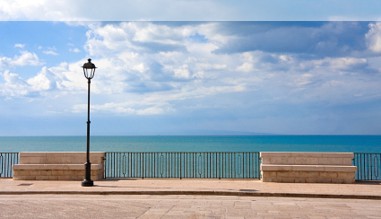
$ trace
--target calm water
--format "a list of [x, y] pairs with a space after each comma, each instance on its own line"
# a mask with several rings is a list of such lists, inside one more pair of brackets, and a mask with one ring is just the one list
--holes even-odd
[[[95, 136], [91, 137], [91, 151], [122, 152], [191, 152], [195, 151], [200, 152], [214, 152], [218, 151], [222, 152], [271, 151], [295, 151], [340, 152], [381, 152], [381, 136], [281, 136], [267, 135], [265, 136]], [[86, 137], [82, 136], [73, 136], [71, 137], [0, 137], [0, 152], [40, 151], [86, 151]]]

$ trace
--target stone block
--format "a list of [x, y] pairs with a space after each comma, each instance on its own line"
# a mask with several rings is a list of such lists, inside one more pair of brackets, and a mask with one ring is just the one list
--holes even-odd
[[319, 177], [319, 172], [311, 171], [312, 172], [302, 171], [301, 172], [297, 172], [299, 173], [299, 177], [304, 178], [314, 178]]
[[332, 182], [335, 183], [344, 184], [345, 183], [345, 179], [341, 178], [336, 178], [332, 179]]
[[306, 179], [306, 183], [332, 183], [332, 179], [328, 178], [314, 177], [310, 178], [306, 178], [305, 181]]
[[276, 178], [270, 177], [263, 177], [262, 180], [264, 182], [276, 182]]
[[[84, 164], [86, 159], [86, 153], [70, 152], [20, 152], [20, 163], [13, 166], [14, 174], [14, 179], [43, 180], [83, 180], [85, 173], [85, 168]], [[104, 171], [104, 162], [105, 152], [92, 152], [89, 160], [92, 162], [92, 169], [91, 174], [93, 179], [103, 179]]]
[[338, 177], [338, 173], [336, 172], [320, 172], [319, 175], [320, 178], [328, 178], [333, 179], [331, 178], [336, 178]]
[[277, 176], [277, 172], [261, 172], [262, 178], [269, 178], [276, 177]]
[[309, 153], [299, 152], [295, 153], [291, 152], [284, 153], [276, 152], [264, 152], [260, 154], [262, 160], [264, 160], [261, 165], [262, 177], [264, 182], [268, 181], [277, 182], [300, 182], [323, 183], [353, 183], [355, 180], [355, 175], [356, 167], [352, 165], [353, 153]]
[[277, 177], [275, 182], [290, 183], [295, 183], [295, 178], [291, 177]]
[[304, 178], [295, 178], [294, 182], [297, 183], [306, 183], [306, 179]]
[[271, 158], [269, 157], [261, 157], [261, 163], [264, 164], [271, 164]]
[[291, 164], [298, 165], [316, 165], [318, 160], [318, 158], [314, 157], [295, 157], [294, 160], [295, 161]]
[[14, 176], [13, 179], [16, 180], [36, 180], [36, 177], [34, 176]]

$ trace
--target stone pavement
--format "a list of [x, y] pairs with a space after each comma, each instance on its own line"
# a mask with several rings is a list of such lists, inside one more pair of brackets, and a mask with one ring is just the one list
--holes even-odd
[[209, 195], [232, 196], [253, 196], [280, 197], [295, 197], [357, 199], [375, 199], [381, 200], [381, 182], [348, 184], [325, 184], [281, 183], [266, 183], [256, 180], [229, 180], [199, 179], [147, 179], [111, 180], [95, 181], [93, 187], [82, 187], [80, 181], [25, 181], [9, 179], [0, 179], [0, 195], [25, 194], [82, 194], [105, 195]]
[[94, 187], [82, 187], [80, 181], [23, 181], [8, 179], [0, 179], [0, 218], [117, 218], [227, 218], [231, 219], [256, 218], [381, 218], [381, 182], [349, 184], [306, 184], [284, 183], [264, 183], [260, 181], [254, 180], [172, 179], [160, 179], [112, 180], [96, 181]]
[[198, 218], [203, 219], [222, 218], [233, 219], [256, 218], [282, 218], [286, 219], [299, 218], [346, 218], [381, 218], [381, 200], [355, 199], [309, 198], [275, 197], [253, 197], [231, 196], [211, 196], [189, 195], [44, 195], [36, 194], [34, 195], [0, 195], [0, 218], [10, 218], [14, 219], [23, 218], [27, 219], [36, 218], [53, 218], [57, 219], [66, 218], [70, 219], [83, 218], [95, 219], [102, 218], [126, 218], [153, 219], [157, 218], [170, 219], [193, 219]]

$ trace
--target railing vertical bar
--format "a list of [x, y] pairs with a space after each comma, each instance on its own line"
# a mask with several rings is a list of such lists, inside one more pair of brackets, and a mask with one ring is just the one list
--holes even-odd
[[209, 163], [208, 161], [209, 165], [209, 178], [212, 178], [212, 153], [209, 153]]
[[365, 154], [359, 154], [359, 158], [360, 156], [358, 164], [360, 165], [360, 174], [359, 174], [361, 178], [362, 179], [366, 178], [365, 173]]
[[7, 177], [8, 177], [12, 174], [10, 174], [10, 169], [11, 169], [13, 168], [9, 167], [9, 164], [13, 163], [11, 162], [13, 161], [9, 159], [10, 155], [8, 152], [6, 155], [5, 153], [5, 160], [4, 160], [6, 163], [6, 167], [8, 167], [4, 169], [5, 175]]
[[115, 159], [115, 157], [117, 154], [116, 153], [112, 153], [113, 158], [114, 159], [109, 162], [115, 164], [113, 165], [114, 169], [113, 173], [113, 177], [116, 177], [116, 169], [117, 169], [116, 165], [117, 159]]
[[[121, 162], [120, 159], [121, 154], [114, 153], [114, 155], [113, 153], [115, 159], [113, 163], [114, 163], [114, 177], [120, 177], [120, 174], [119, 176], [121, 166], [120, 165], [116, 165]], [[117, 157], [118, 159], [115, 158]]]
[[228, 177], [226, 178], [232, 178], [233, 161], [233, 156], [232, 158], [233, 153], [229, 152], [227, 153], [228, 159], [228, 167], [227, 165], [228, 173], [227, 171]]
[[106, 158], [107, 156], [106, 161], [107, 165], [109, 165], [107, 176], [108, 177], [115, 177], [111, 175], [113, 175], [113, 169], [110, 169], [114, 166], [112, 166], [112, 162], [115, 160], [112, 159], [113, 153], [111, 152], [109, 153], [107, 153]]
[[141, 153], [141, 158], [140, 156], [141, 162], [140, 160], [141, 165], [142, 179], [144, 179], [145, 173], [145, 153]]
[[0, 172], [0, 176], [1, 178], [3, 174], [3, 177], [7, 177], [7, 165], [6, 158], [3, 158], [6, 156], [5, 152], [3, 156], [3, 153], [0, 153], [0, 166], [1, 164]]
[[227, 165], [225, 165], [225, 161], [226, 159], [225, 158], [226, 154], [224, 153], [222, 153], [222, 165], [221, 166], [222, 170], [221, 174], [222, 172], [222, 177], [220, 178], [225, 178], [225, 168], [223, 168]]
[[156, 167], [157, 169], [156, 161], [157, 163], [156, 158], [156, 153], [153, 153], [153, 166], [154, 164], [153, 169], [153, 175], [156, 179], [157, 176], [158, 178], [157, 173]]
[[217, 174], [217, 178], [220, 179], [221, 179], [220, 166], [221, 166], [220, 163], [220, 154], [218, 151], [216, 154], [216, 162]]
[[105, 156], [105, 165], [104, 163], [105, 167], [104, 165], [105, 170], [104, 177], [107, 179], [108, 178], [110, 165], [108, 163], [110, 158], [109, 157], [109, 153], [106, 153]]
[[13, 171], [12, 165], [14, 162], [14, 158], [13, 154], [9, 153], [7, 157], [8, 157], [8, 163], [10, 164], [8, 170], [7, 177], [11, 177], [13, 174], [12, 175]]
[[11, 175], [11, 171], [10, 170], [12, 169], [10, 164], [13, 162], [12, 157], [10, 153], [7, 153], [5, 157], [5, 160], [8, 165], [7, 164], [8, 168], [5, 169], [5, 176], [7, 176], [7, 177]]
[[107, 158], [108, 154], [108, 153], [105, 154], [104, 167], [104, 178], [107, 179], [108, 168], [110, 166], [107, 164], [108, 160], [107, 161], [108, 157]]
[[361, 179], [365, 179], [366, 177], [366, 171], [365, 166], [366, 168], [365, 161], [365, 154], [360, 154], [360, 164], [362, 164], [361, 166], [361, 170], [360, 174], [361, 172], [360, 176], [361, 174]]
[[110, 165], [110, 176], [113, 178], [121, 177], [115, 173], [119, 172], [120, 165], [116, 165], [117, 161], [118, 163], [120, 162], [120, 158], [121, 154], [119, 153], [113, 152], [115, 153], [110, 154], [110, 161], [108, 162]]
[[110, 166], [109, 162], [111, 162], [108, 160], [111, 160], [110, 155], [110, 153], [106, 153], [105, 168], [106, 169], [105, 172], [105, 178], [107, 179], [109, 177], [110, 173]]

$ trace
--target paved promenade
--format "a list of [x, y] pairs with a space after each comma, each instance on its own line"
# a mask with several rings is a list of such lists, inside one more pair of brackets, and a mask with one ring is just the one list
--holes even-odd
[[8, 179], [0, 179], [0, 195], [11, 194], [91, 194], [106, 195], [118, 194], [141, 195], [207, 195], [248, 196], [303, 197], [336, 198], [375, 199], [381, 200], [381, 182], [348, 184], [325, 184], [281, 183], [266, 183], [256, 180], [225, 180], [203, 179], [147, 179], [113, 180], [95, 181], [93, 187], [82, 187], [80, 181], [23, 181]]
[[299, 184], [277, 183], [264, 183], [254, 180], [207, 180], [151, 179], [96, 181], [94, 187], [81, 187], [81, 183], [77, 181], [15, 181], [11, 179], [0, 179], [0, 218], [233, 218], [357, 218], [381, 218], [381, 183], [341, 184]]

